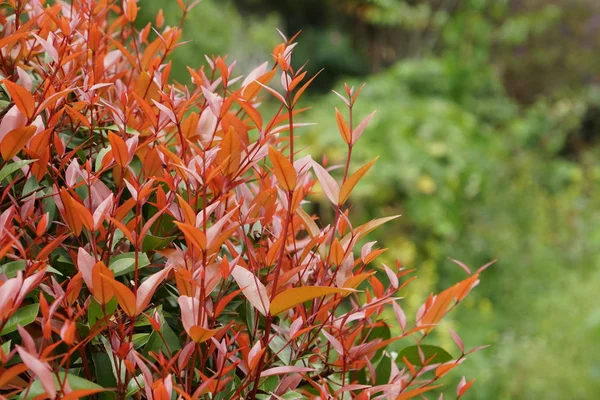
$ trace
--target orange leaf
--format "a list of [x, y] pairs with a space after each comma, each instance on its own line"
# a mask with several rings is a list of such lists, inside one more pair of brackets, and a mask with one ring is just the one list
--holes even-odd
[[25, 115], [31, 120], [33, 118], [35, 111], [35, 102], [33, 96], [25, 88], [18, 84], [7, 80], [2, 81], [5, 85], [10, 95], [12, 100], [20, 111]]
[[290, 309], [297, 305], [316, 298], [332, 294], [348, 294], [354, 292], [354, 290], [334, 287], [318, 286], [306, 286], [302, 287], [290, 288], [278, 294], [272, 301], [270, 307], [270, 315], [277, 315]]
[[60, 197], [63, 204], [64, 209], [64, 213], [63, 217], [72, 231], [78, 237], [81, 233], [83, 226], [82, 220], [76, 215], [74, 208], [72, 204], [74, 201], [69, 193], [65, 190], [59, 192]]
[[275, 175], [279, 184], [283, 189], [291, 191], [295, 189], [297, 176], [295, 168], [285, 156], [273, 147], [271, 146], [269, 149], [269, 158], [273, 165]]
[[442, 386], [443, 385], [436, 385], [434, 386], [422, 387], [405, 392], [396, 397], [396, 400], [405, 400], [413, 398], [425, 392], [430, 391]]
[[92, 279], [93, 287], [92, 291], [94, 296], [100, 304], [105, 304], [109, 302], [114, 295], [113, 287], [112, 282], [108, 282], [102, 278], [102, 275], [109, 277], [114, 279], [114, 274], [104, 263], [100, 261], [95, 264], [92, 270]]
[[346, 281], [343, 285], [344, 288], [347, 288], [354, 289], [359, 286], [362, 282], [371, 276], [375, 274], [375, 271], [368, 273], [364, 273], [353, 276], [346, 280]]
[[176, 196], [185, 220], [185, 223], [191, 225], [195, 224], [196, 220], [196, 215], [195, 213], [189, 204], [178, 194]]
[[373, 165], [378, 158], [378, 156], [360, 168], [348, 178], [343, 184], [340, 190], [339, 199], [340, 206], [344, 203], [348, 198], [353, 189], [361, 178], [366, 174]]
[[[443, 317], [446, 313], [455, 296], [457, 285], [455, 285], [438, 294], [435, 298], [433, 305], [427, 310], [419, 321], [419, 325], [428, 325], [437, 324]], [[434, 327], [430, 327], [425, 332], [431, 331]]]
[[330, 256], [335, 264], [336, 265], [341, 265], [343, 261], [345, 253], [343, 248], [340, 243], [338, 239], [336, 238], [333, 242], [330, 249]]
[[124, 140], [119, 136], [110, 131], [108, 133], [108, 139], [110, 143], [113, 155], [116, 162], [120, 167], [126, 167], [129, 162], [129, 154], [127, 146]]
[[200, 250], [206, 249], [207, 242], [205, 233], [194, 226], [186, 223], [176, 222], [175, 223], [184, 235], [188, 245], [193, 245]]
[[93, 217], [89, 210], [83, 205], [70, 196], [69, 197], [70, 205], [73, 218], [75, 218], [81, 221], [81, 224], [91, 231], [93, 230]]
[[312, 82], [323, 70], [324, 69], [321, 69], [298, 90], [294, 96], [292, 103], [293, 107], [300, 98], [304, 92]]
[[352, 140], [350, 128], [348, 124], [337, 108], [335, 108], [336, 116], [336, 120], [338, 127], [338, 128], [343, 139], [347, 144], [351, 144]]
[[134, 22], [137, 16], [138, 8], [135, 0], [125, 0], [124, 5], [124, 12], [125, 16], [129, 22]]
[[9, 383], [15, 378], [19, 375], [26, 371], [27, 371], [28, 367], [24, 364], [21, 363], [13, 366], [10, 368], [4, 371], [0, 375], [0, 387], [6, 388]]
[[200, 326], [194, 326], [190, 328], [189, 334], [192, 340], [197, 343], [201, 343], [206, 341], [213, 337], [218, 331], [219, 330], [216, 330], [206, 329]]
[[128, 316], [133, 317], [136, 315], [136, 298], [133, 292], [126, 286], [122, 283], [101, 273], [100, 272], [100, 276], [104, 284], [111, 287], [116, 297], [119, 304], [123, 310]]
[[231, 125], [220, 144], [220, 149], [217, 155], [216, 160], [217, 164], [226, 163], [222, 169], [224, 174], [234, 174], [238, 169], [240, 164], [241, 148], [241, 144], [240, 140]]
[[4, 160], [9, 160], [18, 154], [32, 137], [35, 133], [37, 129], [35, 126], [30, 125], [14, 129], [7, 134], [2, 140], [0, 148], [0, 153]]
[[443, 364], [437, 367], [435, 371], [435, 375], [437, 379], [438, 378], [443, 376], [453, 369], [459, 365], [459, 363], [453, 362], [449, 364]]

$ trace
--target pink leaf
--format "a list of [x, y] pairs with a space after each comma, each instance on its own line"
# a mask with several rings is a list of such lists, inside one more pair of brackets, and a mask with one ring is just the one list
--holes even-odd
[[262, 347], [260, 340], [257, 340], [255, 344], [253, 346], [248, 354], [248, 366], [251, 368], [256, 361], [255, 360], [257, 356], [261, 353]]
[[197, 325], [197, 311], [199, 308], [199, 302], [197, 299], [187, 296], [180, 296], [178, 299], [178, 303], [180, 307], [181, 313], [182, 322], [185, 330], [189, 333], [192, 327]]
[[33, 373], [40, 381], [46, 393], [51, 398], [55, 398], [56, 394], [56, 388], [51, 369], [48, 364], [40, 361], [37, 357], [32, 355], [22, 347], [17, 345], [16, 348], [23, 362]]
[[362, 135], [364, 131], [372, 119], [376, 111], [374, 111], [366, 117], [363, 121], [361, 121], [359, 125], [353, 130], [352, 135], [352, 144], [354, 145]]
[[265, 85], [257, 80], [254, 81], [259, 84], [262, 87], [266, 89], [280, 101], [283, 105], [287, 107], [287, 103], [286, 101], [281, 94], [276, 91], [270, 87], [266, 85]]
[[313, 168], [318, 179], [321, 185], [323, 190], [326, 195], [334, 205], [338, 205], [339, 193], [339, 187], [337, 183], [329, 173], [318, 163], [313, 161]]
[[467, 266], [463, 263], [457, 260], [450, 258], [449, 259], [460, 267], [466, 272], [470, 275], [471, 275], [471, 271], [468, 266]]
[[202, 91], [207, 101], [212, 112], [216, 117], [220, 117], [221, 109], [223, 101], [220, 96], [210, 91], [206, 88], [202, 86]]
[[266, 377], [274, 375], [278, 375], [292, 373], [296, 373], [311, 372], [316, 370], [313, 368], [293, 366], [281, 366], [279, 367], [275, 367], [262, 371], [260, 377]]
[[171, 110], [164, 105], [152, 99], [153, 103], [162, 111], [160, 112], [164, 113], [175, 125], [177, 122], [175, 115], [172, 110]]
[[400, 306], [395, 300], [392, 304], [396, 318], [403, 331], [405, 330], [407, 321], [406, 316], [404, 312]]
[[339, 355], [343, 355], [344, 353], [344, 349], [341, 343], [334, 337], [330, 334], [324, 330], [322, 332], [323, 334], [331, 344], [336, 351]]
[[158, 287], [161, 282], [163, 281], [170, 271], [170, 267], [167, 267], [162, 270], [152, 275], [145, 280], [139, 287], [136, 294], [136, 309], [137, 313], [143, 312], [150, 302], [151, 299]]
[[[59, 56], [58, 57], [58, 52], [51, 42], [50, 40], [45, 40], [34, 33], [31, 34], [35, 37], [38, 42], [50, 56], [55, 62], [58, 62]], [[49, 38], [51, 37], [49, 34]]]
[[82, 277], [89, 290], [93, 289], [92, 271], [94, 266], [96, 262], [95, 258], [89, 254], [81, 247], [80, 247], [78, 251], [77, 262], [77, 266], [82, 275]]
[[454, 330], [450, 329], [449, 330], [450, 332], [454, 341], [458, 347], [461, 351], [462, 352], [464, 352], [464, 345], [462, 340], [459, 336]]
[[232, 270], [231, 274], [237, 283], [239, 287], [243, 289], [242, 293], [250, 302], [262, 315], [266, 316], [270, 307], [270, 303], [265, 286], [260, 281], [252, 272], [238, 265]]
[[112, 207], [114, 202], [114, 197], [112, 192], [107, 198], [100, 203], [94, 212], [93, 217], [94, 229], [98, 229], [104, 220], [106, 215]]
[[399, 285], [398, 277], [397, 276], [387, 265], [383, 264], [384, 269], [390, 282], [390, 283], [394, 289], [398, 289]]
[[362, 246], [361, 251], [361, 258], [364, 263], [366, 263], [366, 257], [371, 253], [372, 249], [372, 248], [376, 242], [377, 241], [371, 241]]

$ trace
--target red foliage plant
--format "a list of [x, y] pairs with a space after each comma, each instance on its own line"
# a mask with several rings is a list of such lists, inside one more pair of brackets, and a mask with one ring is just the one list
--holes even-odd
[[[340, 133], [349, 151], [342, 177], [334, 178], [330, 171], [309, 157], [295, 157], [294, 138], [301, 110], [296, 104], [311, 82], [301, 68], [295, 71], [290, 62], [295, 39], [286, 39], [273, 50], [273, 64], [264, 63], [243, 78], [233, 75], [234, 64], [221, 57], [207, 58], [207, 66], [190, 70], [191, 86], [170, 82], [171, 63], [166, 59], [180, 44], [181, 29], [164, 26], [160, 12], [153, 30], [150, 24], [140, 30], [133, 27], [138, 9], [135, 0], [75, 0], [71, 1], [7, 0], [1, 6], [0, 66], [2, 97], [0, 132], [0, 398], [76, 399], [88, 396], [105, 399], [179, 399], [413, 398], [438, 387], [439, 380], [469, 355], [454, 333], [460, 357], [422, 342], [438, 323], [478, 282], [480, 269], [461, 282], [429, 298], [409, 324], [396, 296], [412, 280], [405, 278], [411, 271], [399, 267], [369, 267], [382, 251], [372, 242], [359, 246], [371, 231], [395, 217], [377, 219], [353, 227], [345, 202], [372, 162], [351, 172], [351, 151], [371, 118], [353, 127], [352, 109], [361, 90], [347, 87], [342, 99], [349, 111], [349, 119], [336, 112]], [[302, 208], [318, 182], [336, 213], [332, 223], [324, 227]], [[259, 96], [271, 96], [279, 107], [269, 119], [257, 109]], [[389, 345], [406, 337], [413, 342], [398, 355], [390, 354]], [[459, 398], [473, 383], [462, 381], [458, 388]], [[185, 16], [191, 7], [178, 0]]]

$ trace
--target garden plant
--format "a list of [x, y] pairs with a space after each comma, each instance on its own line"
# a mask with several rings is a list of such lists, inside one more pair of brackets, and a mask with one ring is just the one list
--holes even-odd
[[[227, 57], [206, 57], [202, 66], [188, 66], [190, 85], [171, 80], [170, 54], [180, 46], [181, 27], [166, 27], [160, 11], [153, 25], [135, 26], [138, 4], [133, 0], [75, 0], [71, 1], [7, 0], [0, 5], [0, 398], [17, 399], [202, 399], [409, 399], [440, 392], [441, 380], [480, 347], [466, 349], [457, 333], [451, 332], [457, 347], [445, 350], [432, 344], [430, 337], [442, 318], [469, 294], [487, 265], [473, 271], [456, 260], [465, 273], [465, 279], [425, 299], [415, 316], [404, 315], [402, 297], [409, 295], [414, 271], [398, 262], [389, 266], [376, 262], [383, 249], [368, 241], [369, 233], [398, 216], [385, 216], [358, 224], [352, 221], [351, 192], [376, 162], [354, 166], [351, 153], [376, 113], [356, 122], [352, 117], [362, 88], [346, 86], [334, 115], [347, 156], [343, 166], [329, 166], [326, 158], [299, 157], [296, 139], [304, 127], [302, 97], [314, 77], [290, 64], [296, 38], [283, 36], [271, 59], [242, 77]], [[326, 197], [334, 218], [328, 221], [310, 213], [310, 199], [318, 185]], [[473, 383], [463, 378], [457, 388], [446, 390], [446, 397], [461, 398]], [[179, 1], [182, 19], [196, 4]], [[406, 343], [399, 354], [388, 350], [390, 343]], [[391, 325], [401, 328], [401, 335], [391, 335]], [[277, 104], [262, 111], [260, 101]]]

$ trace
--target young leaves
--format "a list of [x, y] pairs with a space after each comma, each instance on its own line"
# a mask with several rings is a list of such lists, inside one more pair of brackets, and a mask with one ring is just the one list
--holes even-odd
[[33, 119], [35, 111], [35, 101], [32, 95], [25, 88], [18, 84], [5, 79], [2, 82], [5, 86], [10, 95], [12, 100], [21, 112], [26, 115], [29, 120]]
[[33, 136], [36, 132], [37, 127], [31, 125], [13, 129], [4, 137], [0, 143], [0, 153], [4, 160], [9, 160], [18, 154]]
[[234, 267], [231, 273], [232, 276], [240, 288], [243, 289], [243, 294], [250, 303], [264, 316], [268, 314], [270, 303], [266, 288], [254, 274], [248, 270], [238, 265]]
[[332, 294], [348, 294], [354, 292], [354, 290], [334, 287], [314, 286], [307, 286], [303, 287], [290, 288], [278, 294], [271, 303], [269, 310], [272, 315], [278, 315], [292, 308], [297, 305], [316, 298]]
[[368, 163], [363, 166], [350, 176], [347, 179], [342, 186], [340, 190], [339, 197], [339, 201], [340, 205], [344, 204], [350, 195], [352, 191], [361, 178], [366, 174], [376, 161], [377, 161], [378, 157], [376, 157]]
[[338, 205], [339, 202], [340, 192], [339, 186], [332, 176], [318, 163], [315, 161], [313, 161], [312, 166], [325, 194], [334, 205]]
[[288, 191], [293, 191], [296, 186], [297, 174], [294, 167], [285, 156], [278, 151], [278, 150], [271, 146], [269, 149], [269, 158], [273, 166], [273, 171], [281, 188]]

